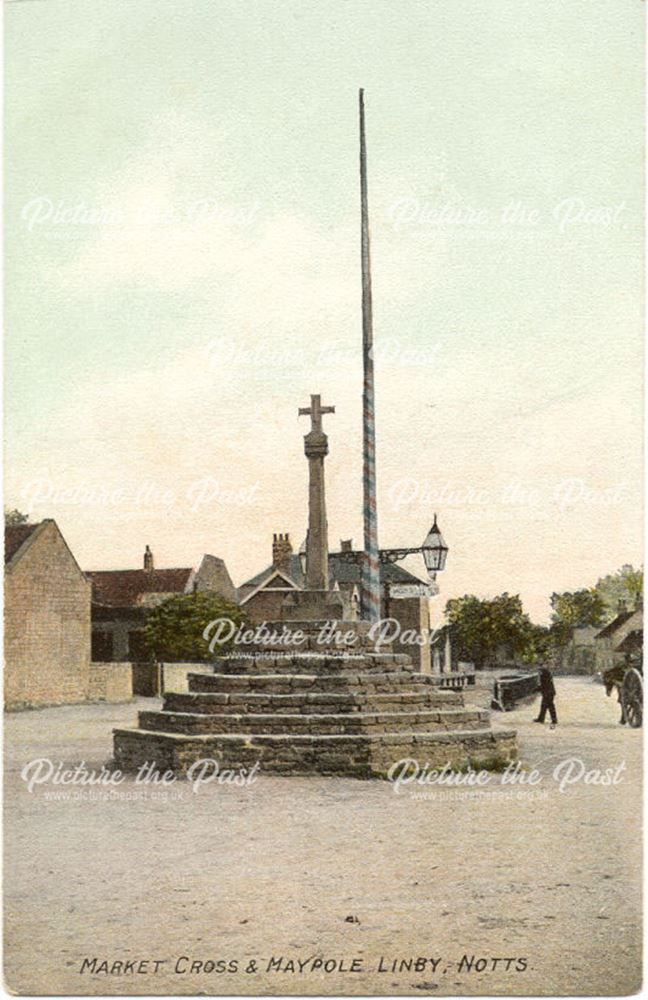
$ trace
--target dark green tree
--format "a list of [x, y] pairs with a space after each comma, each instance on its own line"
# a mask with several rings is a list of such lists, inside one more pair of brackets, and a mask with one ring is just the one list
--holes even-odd
[[564, 623], [572, 627], [597, 626], [602, 624], [605, 608], [603, 600], [594, 588], [584, 588], [574, 592], [555, 592], [551, 594], [552, 621]]
[[574, 592], [553, 592], [550, 599], [552, 609], [551, 624], [551, 633], [554, 643], [559, 646], [564, 645], [570, 638], [572, 629], [589, 626], [599, 627], [603, 625], [605, 618], [605, 604], [599, 593], [593, 588], [584, 588]]
[[545, 663], [551, 659], [553, 646], [551, 631], [548, 627], [530, 623], [528, 634], [524, 637], [519, 651], [520, 659], [527, 664], [538, 664]]
[[625, 564], [617, 571], [599, 579], [594, 588], [604, 605], [604, 614], [605, 620], [611, 620], [616, 616], [619, 602], [624, 600], [630, 609], [643, 592], [643, 567], [636, 569], [630, 564]]
[[4, 518], [6, 527], [28, 523], [29, 519], [28, 515], [21, 512], [17, 508], [12, 509], [4, 508]]
[[243, 611], [217, 594], [204, 591], [173, 596], [151, 610], [144, 630], [145, 640], [151, 659], [162, 661], [209, 661], [231, 649], [231, 642], [219, 645], [216, 653], [210, 653], [209, 642], [202, 636], [208, 625], [218, 619], [229, 619], [237, 628], [247, 621]]
[[488, 665], [494, 661], [499, 647], [506, 646], [511, 657], [534, 663], [540, 652], [540, 634], [523, 609], [519, 595], [511, 595], [506, 592], [493, 598], [483, 599], [470, 594], [448, 601], [444, 612], [451, 629], [452, 640], [459, 658], [474, 662], [478, 669]]

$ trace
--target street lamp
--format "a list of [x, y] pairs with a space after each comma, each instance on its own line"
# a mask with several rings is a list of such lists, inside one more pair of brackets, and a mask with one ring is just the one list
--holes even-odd
[[421, 548], [422, 553], [429, 577], [434, 580], [437, 572], [444, 569], [448, 552], [448, 548], [442, 536], [437, 524], [437, 518], [435, 513], [433, 524]]
[[448, 552], [448, 548], [439, 530], [435, 513], [433, 525], [421, 546], [413, 548], [380, 549], [380, 563], [395, 563], [412, 554], [422, 554], [429, 576], [434, 580], [436, 572], [444, 569]]
[[[379, 549], [380, 564], [395, 564], [410, 555], [422, 555], [430, 580], [435, 581], [437, 572], [444, 570], [449, 549], [444, 540], [437, 523], [437, 517], [435, 513], [433, 524], [422, 545], [418, 547]], [[365, 553], [361, 550], [353, 550], [349, 547], [343, 547], [336, 557], [341, 563], [360, 564], [365, 557]], [[305, 542], [300, 551], [300, 559], [305, 559]]]

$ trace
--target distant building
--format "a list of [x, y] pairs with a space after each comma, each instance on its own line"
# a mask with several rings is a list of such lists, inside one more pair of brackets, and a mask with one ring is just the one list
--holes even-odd
[[556, 669], [565, 673], [594, 674], [598, 668], [596, 652], [597, 642], [596, 638], [600, 630], [599, 627], [593, 626], [572, 627], [566, 642], [557, 655]]
[[621, 654], [625, 657], [629, 657], [631, 661], [642, 656], [643, 648], [643, 629], [635, 629], [627, 634], [617, 647], [617, 653]]
[[215, 556], [205, 555], [198, 570], [188, 567], [155, 569], [153, 554], [147, 544], [141, 569], [91, 571], [86, 574], [92, 585], [92, 659], [103, 661], [137, 661], [147, 658], [143, 634], [149, 610], [170, 597], [180, 594], [205, 591], [218, 593], [227, 600], [236, 603], [236, 590], [223, 560]]
[[35, 524], [10, 525], [5, 528], [5, 667], [4, 678], [5, 706], [10, 709], [82, 702], [89, 696], [90, 673], [91, 585], [79, 567], [55, 521], [47, 519]]
[[624, 602], [619, 603], [617, 616], [607, 625], [596, 634], [595, 641], [597, 670], [603, 671], [625, 663], [627, 656], [634, 652], [640, 652], [643, 644], [643, 607], [641, 599], [637, 599], [633, 610], [628, 610]]
[[[306, 582], [302, 561], [303, 553], [294, 553], [289, 534], [278, 533], [273, 536], [271, 564], [239, 587], [237, 600], [252, 622], [272, 621], [281, 619], [281, 610], [292, 593], [304, 591]], [[428, 598], [418, 594], [429, 585], [395, 563], [380, 563], [381, 601], [381, 618], [395, 618], [403, 631], [412, 630], [420, 634], [429, 635], [430, 621]], [[330, 552], [328, 558], [329, 588], [334, 594], [339, 591], [344, 609], [344, 617], [353, 618], [359, 615], [361, 585], [361, 553], [353, 550], [351, 541], [344, 541], [339, 552]], [[427, 673], [431, 670], [430, 645], [403, 644], [396, 642], [392, 651], [406, 653], [412, 657], [415, 668]]]

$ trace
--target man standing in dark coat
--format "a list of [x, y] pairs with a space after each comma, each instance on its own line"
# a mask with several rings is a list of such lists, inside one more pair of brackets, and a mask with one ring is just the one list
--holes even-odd
[[539, 670], [539, 676], [541, 699], [541, 705], [539, 715], [533, 721], [539, 723], [544, 723], [545, 717], [548, 709], [551, 719], [551, 728], [553, 729], [557, 723], [557, 717], [554, 700], [555, 700], [555, 688], [553, 680], [553, 675], [548, 667], [544, 666]]

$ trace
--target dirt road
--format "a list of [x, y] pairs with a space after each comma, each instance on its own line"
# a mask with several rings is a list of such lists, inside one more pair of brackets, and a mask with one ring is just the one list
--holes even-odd
[[[498, 775], [478, 789], [409, 783], [396, 794], [392, 784], [338, 779], [259, 777], [253, 786], [211, 785], [195, 795], [185, 781], [163, 788], [136, 786], [131, 778], [112, 789], [42, 784], [29, 791], [20, 771], [35, 757], [99, 768], [110, 756], [112, 728], [133, 723], [137, 705], [67, 707], [6, 716], [5, 978], [11, 992], [92, 994], [363, 993], [400, 994], [625, 994], [640, 986], [640, 915], [641, 733], [617, 726], [618, 708], [591, 679], [557, 679], [559, 728], [531, 724], [535, 705], [493, 719], [495, 725], [518, 728], [521, 757], [541, 775], [536, 786], [502, 785]], [[593, 770], [606, 771], [617, 784], [595, 784]], [[561, 792], [555, 768], [575, 781]]]

